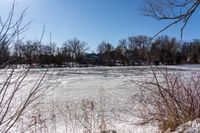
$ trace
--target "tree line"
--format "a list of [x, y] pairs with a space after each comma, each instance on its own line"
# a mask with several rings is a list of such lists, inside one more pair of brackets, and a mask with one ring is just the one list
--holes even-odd
[[97, 47], [97, 53], [88, 53], [88, 47], [87, 43], [79, 40], [75, 38], [65, 41], [61, 46], [57, 46], [56, 43], [43, 44], [39, 41], [16, 41], [14, 44], [8, 43], [9, 41], [5, 39], [0, 41], [0, 64], [2, 68], [6, 64], [24, 64], [40, 66], [42, 67], [47, 66], [59, 67], [64, 66], [72, 66], [76, 64], [81, 65], [107, 65], [111, 66], [118, 65], [146, 65], [150, 63], [155, 65], [164, 64], [168, 65], [181, 64], [196, 64], [200, 63], [200, 40], [196, 39], [192, 41], [179, 41], [178, 39], [167, 36], [160, 36], [153, 40], [152, 41], [150, 37], [143, 35], [139, 36], [131, 36], [125, 39], [119, 40], [119, 43], [114, 47], [111, 43], [103, 41]]

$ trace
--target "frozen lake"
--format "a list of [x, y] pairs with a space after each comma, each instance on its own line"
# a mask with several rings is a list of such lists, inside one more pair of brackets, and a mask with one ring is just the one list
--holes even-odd
[[[53, 120], [45, 121], [46, 127], [44, 130], [55, 132], [81, 133], [86, 132], [90, 129], [92, 132], [98, 132], [100, 129], [100, 127], [109, 130], [115, 130], [119, 133], [128, 133], [126, 132], [135, 133], [154, 133], [156, 130], [155, 125], [143, 126], [139, 126], [135, 125], [138, 118], [136, 118], [134, 112], [137, 105], [133, 104], [134, 102], [134, 96], [138, 91], [138, 87], [134, 82], [142, 81], [146, 78], [151, 78], [151, 68], [147, 66], [134, 66], [132, 67], [99, 67], [77, 68], [65, 68], [49, 69], [48, 74], [52, 76], [48, 79], [53, 81], [56, 80], [56, 84], [51, 91], [40, 100], [40, 105], [37, 107], [36, 112], [40, 112], [41, 118], [45, 119], [51, 117], [52, 115], [55, 116]], [[192, 73], [196, 73], [200, 72], [200, 65], [184, 65], [180, 66], [169, 66], [167, 67], [169, 72], [180, 72], [184, 74]], [[45, 69], [33, 69], [25, 81], [30, 81], [37, 80], [37, 76]], [[160, 66], [155, 70], [165, 70], [166, 66]]]
[[[48, 97], [49, 101], [53, 100], [59, 103], [60, 106], [64, 106], [61, 104], [67, 102], [73, 105], [79, 106], [82, 100], [86, 99], [90, 101], [94, 101], [96, 107], [99, 112], [102, 103], [103, 107], [106, 114], [107, 119], [112, 120], [112, 124], [110, 124], [113, 129], [119, 132], [136, 132], [134, 133], [143, 132], [151, 132], [149, 131], [155, 132], [153, 127], [150, 126], [146, 128], [142, 127], [137, 128], [134, 124], [136, 123], [136, 119], [138, 119], [134, 117], [134, 112], [135, 106], [133, 103], [134, 96], [138, 90], [138, 86], [133, 82], [137, 81], [141, 81], [145, 78], [151, 78], [151, 68], [146, 66], [137, 66], [133, 67], [102, 67], [80, 68], [73, 68], [59, 69], [59, 75], [57, 75], [61, 80], [57, 87], [50, 93]], [[168, 71], [173, 72], [179, 72], [187, 74], [190, 73], [198, 73], [200, 69], [200, 65], [184, 65], [180, 66], [168, 66]], [[165, 70], [167, 66], [160, 66], [156, 69]], [[103, 103], [101, 102], [103, 98]]]

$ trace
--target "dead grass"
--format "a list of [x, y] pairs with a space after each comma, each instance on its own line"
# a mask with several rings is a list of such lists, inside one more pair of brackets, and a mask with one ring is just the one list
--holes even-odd
[[167, 68], [164, 70], [159, 70], [152, 67], [152, 80], [147, 79], [143, 82], [137, 83], [140, 88], [140, 92], [134, 97], [138, 104], [142, 105], [138, 108], [139, 114], [138, 116], [141, 118], [140, 124], [156, 123], [160, 130], [163, 132], [169, 129], [172, 131], [176, 129], [180, 125], [184, 123], [195, 119], [200, 117], [200, 74], [196, 73], [189, 73], [185, 74], [182, 72], [169, 72]]

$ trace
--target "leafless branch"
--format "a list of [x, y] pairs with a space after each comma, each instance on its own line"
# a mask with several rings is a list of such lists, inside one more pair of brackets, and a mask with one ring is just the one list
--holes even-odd
[[172, 26], [178, 23], [183, 22], [181, 29], [181, 39], [183, 36], [183, 32], [188, 22], [191, 17], [195, 12], [199, 6], [200, 2], [199, 0], [146, 0], [145, 2], [146, 4], [143, 10], [144, 15], [147, 16], [154, 18], [158, 20], [167, 20], [171, 21], [170, 24], [169, 24], [158, 32], [152, 37], [154, 38], [161, 33]]

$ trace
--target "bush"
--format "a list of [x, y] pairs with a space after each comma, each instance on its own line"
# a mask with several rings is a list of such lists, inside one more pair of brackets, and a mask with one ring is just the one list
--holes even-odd
[[197, 73], [169, 72], [167, 68], [164, 71], [152, 68], [152, 72], [153, 80], [148, 79], [146, 78], [145, 82], [141, 83], [137, 83], [140, 87], [140, 92], [136, 96], [136, 100], [138, 104], [142, 105], [138, 108], [140, 113], [138, 115], [141, 119], [140, 124], [144, 124], [155, 123], [157, 124], [159, 129], [163, 132], [170, 129], [172, 131], [176, 129], [180, 125], [189, 121], [193, 121], [197, 118], [200, 118], [200, 75]]

